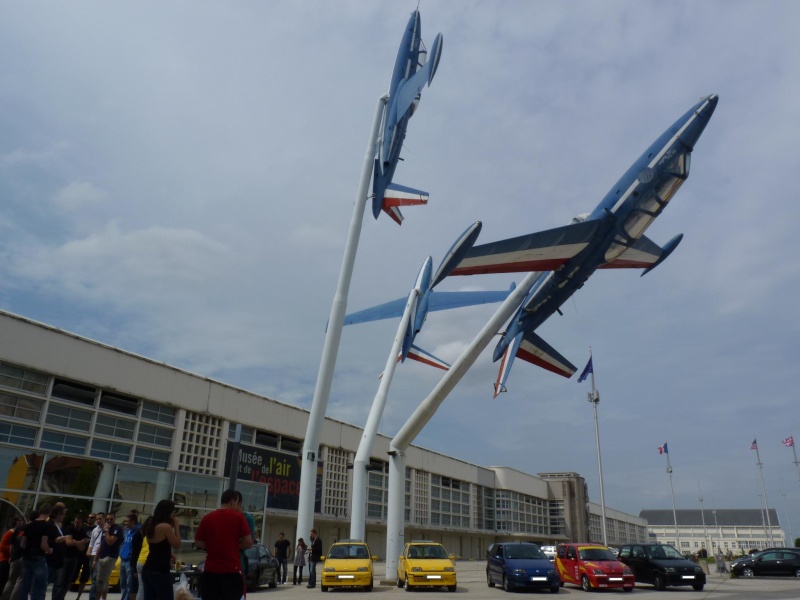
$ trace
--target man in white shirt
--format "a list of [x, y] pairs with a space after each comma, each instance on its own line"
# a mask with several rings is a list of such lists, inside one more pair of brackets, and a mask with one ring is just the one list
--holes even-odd
[[[97, 570], [97, 553], [99, 549], [101, 539], [104, 532], [105, 520], [105, 513], [101, 512], [96, 512], [96, 523], [95, 528], [91, 532], [89, 544], [87, 550], [87, 554], [90, 558], [91, 566], [91, 576], [92, 582], [89, 594], [89, 600], [95, 600], [96, 592]], [[80, 592], [78, 596], [77, 600], [80, 598]]]

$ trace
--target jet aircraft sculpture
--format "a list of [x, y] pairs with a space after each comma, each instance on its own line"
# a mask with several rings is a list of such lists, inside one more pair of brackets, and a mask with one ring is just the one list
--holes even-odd
[[[482, 226], [481, 222], [476, 222], [464, 231], [448, 251], [434, 275], [432, 268], [432, 257], [427, 257], [420, 270], [414, 287], [417, 291], [417, 298], [411, 313], [398, 358], [402, 362], [409, 358], [445, 370], [450, 367], [447, 363], [414, 345], [414, 340], [424, 324], [430, 311], [435, 311], [504, 301], [514, 288], [513, 283], [509, 290], [500, 291], [450, 292], [434, 292], [434, 288], [446, 278], [468, 250], [472, 247], [480, 232]], [[348, 325], [403, 316], [408, 299], [405, 297], [347, 315], [343, 325]]]
[[579, 289], [598, 268], [644, 268], [643, 276], [663, 262], [675, 249], [682, 239], [682, 234], [675, 236], [661, 248], [644, 235], [645, 230], [664, 209], [688, 176], [692, 151], [717, 106], [718, 96], [714, 94], [702, 99], [675, 122], [633, 164], [592, 212], [575, 217], [570, 225], [473, 247], [453, 271], [452, 275], [538, 271], [543, 272], [507, 327], [494, 351], [494, 361], [502, 360], [493, 396], [506, 390], [506, 382], [515, 356], [565, 377], [570, 377], [577, 369], [534, 332], [554, 312], [561, 314], [560, 306]]
[[421, 91], [424, 86], [431, 83], [439, 63], [442, 47], [442, 33], [436, 35], [429, 59], [421, 38], [421, 19], [419, 11], [415, 9], [409, 20], [399, 48], [391, 79], [388, 100], [384, 107], [380, 133], [376, 145], [376, 155], [373, 173], [373, 215], [377, 219], [382, 209], [398, 224], [402, 224], [403, 217], [398, 207], [403, 206], [426, 204], [428, 200], [427, 192], [392, 183], [392, 179], [398, 163], [409, 120], [415, 111], [421, 98]]

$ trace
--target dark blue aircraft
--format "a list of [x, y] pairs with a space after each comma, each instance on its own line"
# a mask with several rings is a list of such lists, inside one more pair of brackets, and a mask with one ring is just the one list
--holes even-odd
[[534, 332], [554, 312], [560, 312], [560, 306], [581, 287], [598, 268], [643, 268], [645, 275], [665, 260], [681, 241], [682, 234], [676, 236], [661, 248], [644, 235], [645, 230], [662, 211], [689, 175], [691, 152], [717, 107], [718, 96], [714, 94], [700, 100], [661, 135], [628, 170], [591, 213], [575, 217], [569, 225], [518, 237], [473, 247], [453, 271], [452, 275], [541, 271], [543, 272], [509, 324], [494, 352], [494, 360], [502, 360], [495, 388], [495, 397], [506, 389], [505, 385], [515, 356], [569, 378], [577, 369]]
[[398, 207], [403, 206], [426, 204], [428, 200], [427, 192], [392, 183], [392, 179], [398, 163], [409, 120], [416, 110], [421, 97], [421, 90], [426, 84], [430, 85], [439, 63], [442, 47], [442, 33], [436, 35], [429, 58], [421, 39], [421, 19], [419, 11], [414, 11], [410, 18], [400, 45], [391, 78], [388, 101], [385, 105], [380, 133], [376, 145], [376, 156], [373, 173], [373, 215], [377, 219], [382, 209], [398, 224], [402, 224], [403, 217]]

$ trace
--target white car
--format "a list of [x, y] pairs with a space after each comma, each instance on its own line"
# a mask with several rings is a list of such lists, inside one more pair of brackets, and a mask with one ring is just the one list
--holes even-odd
[[550, 561], [554, 562], [556, 554], [556, 546], [541, 546], [540, 548]]

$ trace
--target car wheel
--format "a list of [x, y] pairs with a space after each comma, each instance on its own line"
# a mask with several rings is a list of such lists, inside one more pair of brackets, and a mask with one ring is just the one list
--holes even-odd
[[628, 587], [630, 588], [623, 588], [623, 591], [628, 593], [633, 591], [634, 588], [632, 587]]
[[666, 588], [665, 580], [663, 575], [659, 573], [654, 573], [652, 579], [654, 588], [657, 590], [662, 591]]
[[411, 591], [411, 587], [409, 581], [409, 576], [407, 572], [405, 575], [404, 586], [404, 588], [406, 592], [410, 592]]
[[692, 586], [695, 591], [702, 591], [704, 588], [704, 584], [697, 584]]
[[457, 585], [451, 585], [453, 586], [448, 586], [448, 590], [451, 592], [456, 592], [457, 590]]
[[495, 587], [495, 584], [491, 577], [491, 576], [487, 568], [486, 574], [487, 586], [491, 588]]
[[592, 588], [591, 583], [587, 575], [584, 574], [581, 579], [581, 585], [582, 589], [586, 592], [588, 592], [592, 591]]
[[554, 586], [550, 588], [550, 592], [554, 594], [556, 594], [560, 592], [560, 586]]
[[323, 585], [321, 585], [320, 588], [321, 592], [326, 592], [328, 591], [328, 587]]
[[743, 578], [744, 577], [750, 578], [754, 577], [754, 573], [753, 569], [749, 567], [744, 567], [746, 568], [743, 568], [741, 573]]
[[502, 578], [502, 585], [503, 589], [507, 592], [511, 592], [511, 585], [504, 574]]
[[273, 573], [272, 577], [268, 583], [268, 588], [273, 588], [277, 587], [277, 572], [273, 572]]
[[402, 588], [404, 585], [404, 583], [402, 579], [398, 577], [397, 582], [397, 586], [398, 588]]
[[370, 592], [373, 590], [373, 583], [371, 582], [366, 586], [364, 587], [365, 591]]
[[795, 577], [796, 577], [800, 578], [800, 568], [796, 568], [798, 569], [795, 569]]

